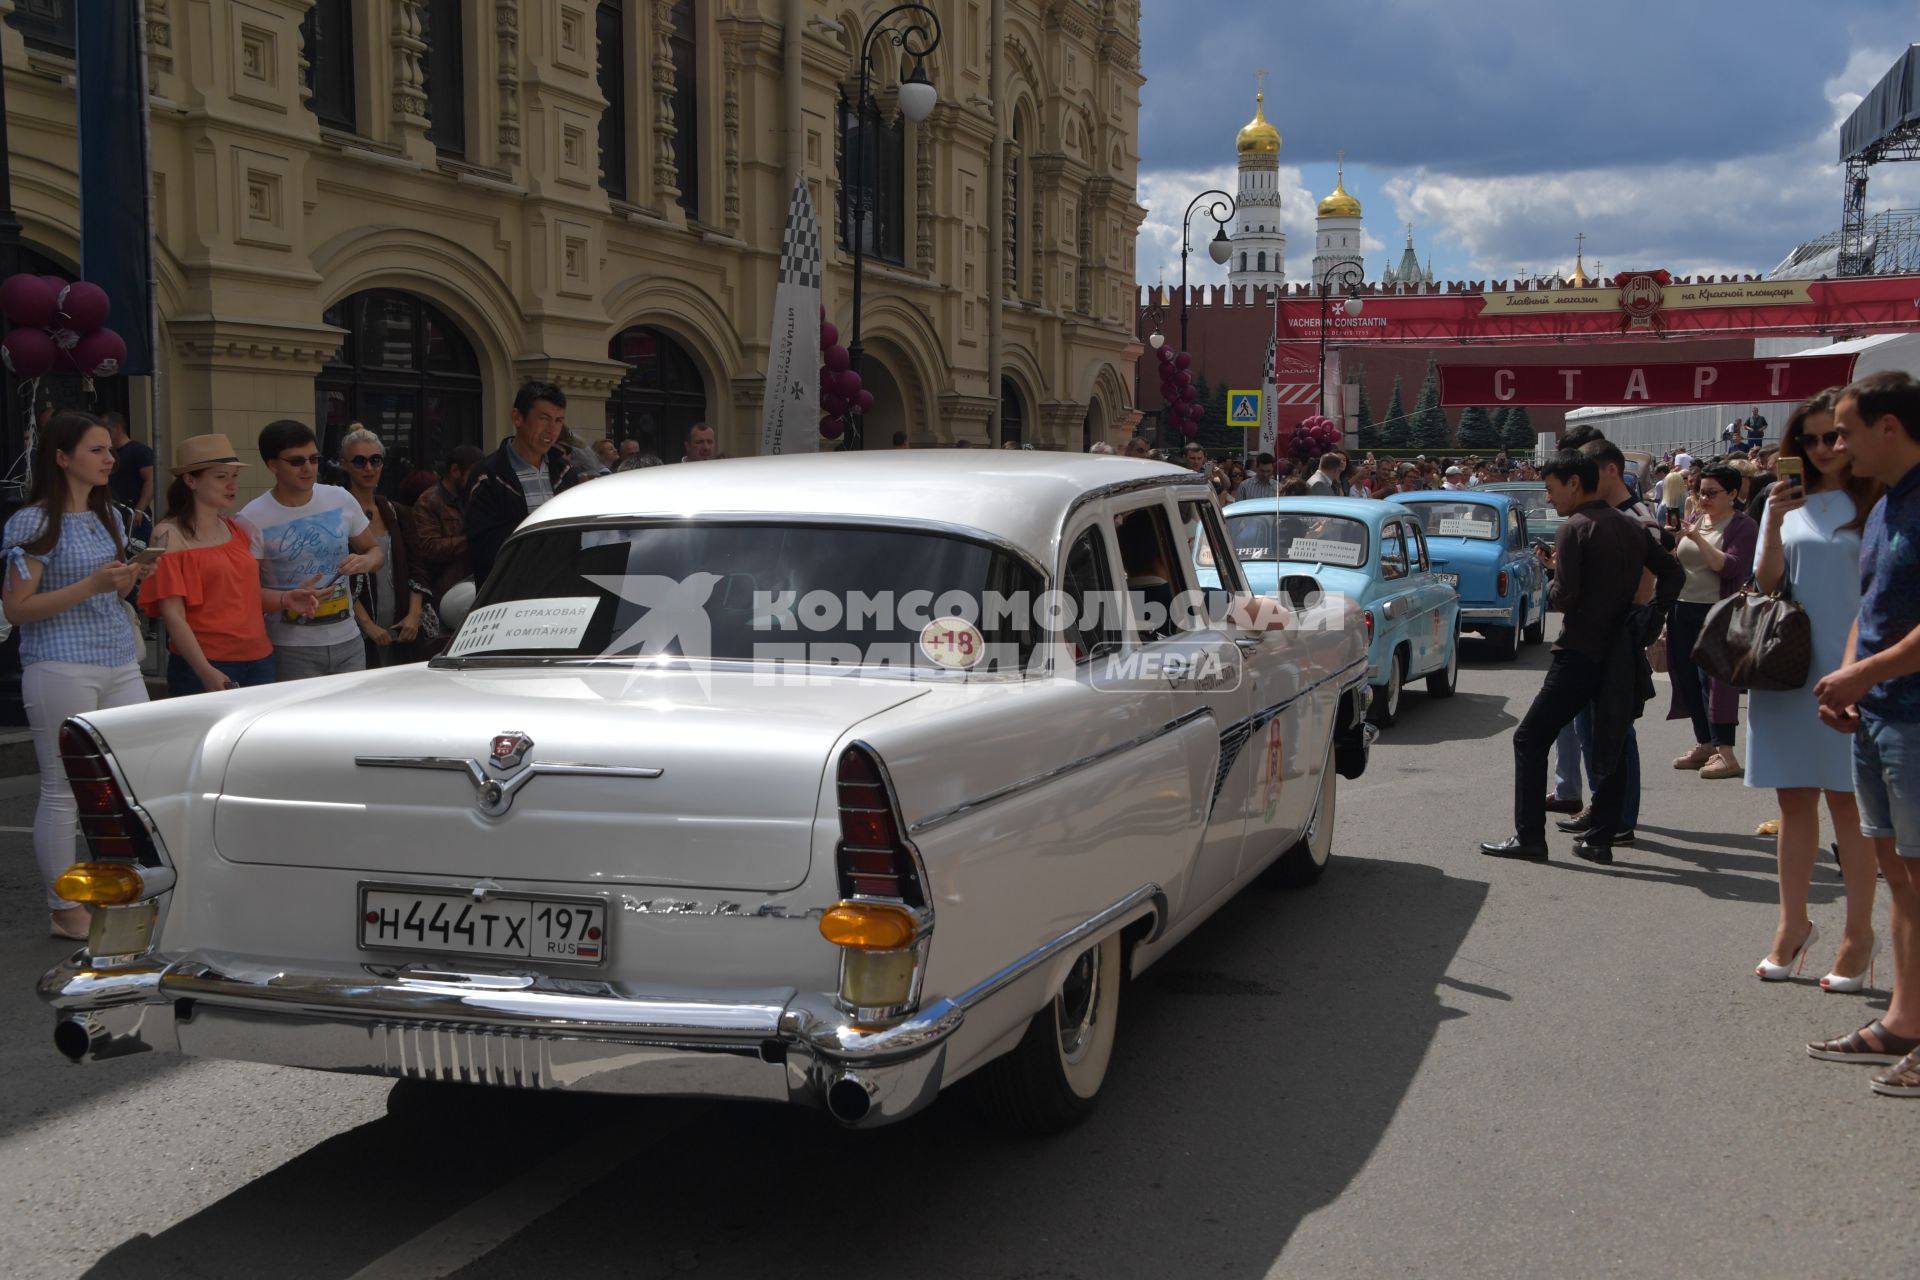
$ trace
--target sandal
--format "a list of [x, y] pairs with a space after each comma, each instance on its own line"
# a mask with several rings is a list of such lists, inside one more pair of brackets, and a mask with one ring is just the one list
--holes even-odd
[[1874, 1092], [1889, 1096], [1904, 1097], [1920, 1097], [1920, 1050], [1916, 1050], [1888, 1070], [1873, 1075], [1871, 1086]]
[[1808, 1055], [1820, 1060], [1854, 1063], [1874, 1063], [1897, 1064], [1920, 1048], [1920, 1039], [1895, 1036], [1877, 1020], [1840, 1039], [1808, 1043], [1807, 1048]]

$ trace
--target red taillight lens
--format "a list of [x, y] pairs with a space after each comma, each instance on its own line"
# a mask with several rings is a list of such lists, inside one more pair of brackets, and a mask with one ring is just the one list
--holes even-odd
[[1508, 571], [1502, 570], [1498, 573], [1497, 582], [1497, 594], [1503, 598], [1508, 593], [1510, 580]]
[[1374, 637], [1375, 621], [1373, 610], [1369, 609], [1364, 612], [1364, 620], [1369, 645]]
[[836, 783], [841, 840], [837, 852], [840, 887], [844, 897], [881, 897], [916, 906], [924, 905], [924, 895], [914, 858], [899, 829], [894, 804], [877, 761], [864, 747], [849, 747], [839, 760]]
[[120, 859], [152, 864], [158, 863], [147, 830], [113, 774], [106, 756], [90, 733], [70, 722], [60, 730], [59, 739], [62, 762], [77, 803], [81, 830], [94, 859]]

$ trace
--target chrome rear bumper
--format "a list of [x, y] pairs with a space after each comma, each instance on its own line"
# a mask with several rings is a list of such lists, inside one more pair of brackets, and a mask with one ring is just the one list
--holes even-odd
[[1512, 607], [1464, 607], [1459, 610], [1459, 617], [1464, 622], [1491, 622], [1509, 625], [1514, 615]]
[[56, 1011], [55, 1046], [77, 1062], [156, 1050], [357, 1074], [540, 1089], [789, 1102], [823, 1106], [845, 1125], [867, 1127], [905, 1118], [934, 1100], [944, 1080], [948, 1042], [970, 1011], [1062, 955], [1148, 914], [1163, 928], [1167, 903], [1160, 885], [1148, 884], [957, 994], [933, 1002], [903, 1021], [876, 1028], [854, 1025], [827, 994], [783, 989], [638, 992], [586, 977], [355, 965], [300, 972], [243, 957], [203, 952], [96, 967], [83, 950], [42, 977], [38, 992]]
[[405, 969], [297, 973], [253, 968], [234, 958], [193, 956], [96, 969], [82, 952], [43, 977], [39, 993], [57, 1012], [55, 1046], [78, 1062], [156, 1050], [356, 1074], [540, 1089], [827, 1104], [844, 1123], [870, 1125], [902, 1118], [930, 1102], [940, 1086], [947, 1037], [962, 1020], [950, 1005], [886, 1030], [867, 1032], [849, 1026], [827, 996], [785, 989], [707, 994], [721, 998], [632, 995], [595, 981]]

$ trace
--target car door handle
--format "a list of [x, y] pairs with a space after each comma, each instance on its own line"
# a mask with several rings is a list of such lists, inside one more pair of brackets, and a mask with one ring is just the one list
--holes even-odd
[[1235, 645], [1242, 654], [1251, 654], [1259, 650], [1264, 643], [1264, 637], [1237, 637], [1234, 641]]

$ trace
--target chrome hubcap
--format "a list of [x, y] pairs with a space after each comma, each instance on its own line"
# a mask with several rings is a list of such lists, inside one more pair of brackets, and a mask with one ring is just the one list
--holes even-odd
[[1056, 1024], [1062, 1058], [1069, 1065], [1075, 1065], [1085, 1057], [1093, 1042], [1101, 975], [1100, 948], [1096, 946], [1081, 955], [1068, 974], [1055, 1003]]

